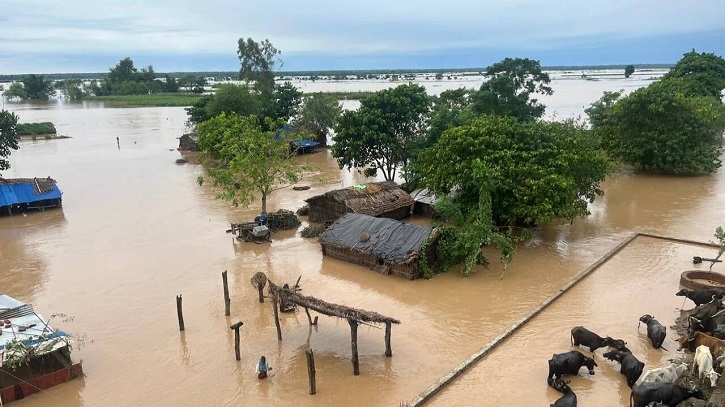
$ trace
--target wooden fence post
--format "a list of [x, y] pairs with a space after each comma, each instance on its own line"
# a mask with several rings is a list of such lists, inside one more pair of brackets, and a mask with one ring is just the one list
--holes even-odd
[[348, 318], [348, 322], [351, 328], [351, 340], [352, 356], [352, 360], [354, 375], [359, 375], [359, 363], [357, 343], [357, 332], [358, 322]]
[[385, 324], [386, 325], [385, 330], [385, 344], [386, 348], [385, 352], [385, 356], [390, 357], [392, 356], [391, 341], [391, 327], [392, 323], [390, 321], [386, 321]]
[[264, 297], [263, 292], [264, 286], [262, 285], [258, 285], [257, 287], [258, 291], [258, 295], [259, 301], [260, 303], [264, 303]]
[[240, 332], [239, 334], [240, 327], [244, 324], [242, 323], [244, 322], [240, 321], [230, 326], [230, 329], [234, 330], [235, 334], [235, 337], [234, 341], [235, 345], [235, 356], [237, 361], [241, 360], [240, 353]]
[[181, 294], [176, 296], [177, 314], [178, 318], [179, 328], [180, 331], [184, 331], [185, 329], [183, 316], [182, 305], [182, 296]]
[[312, 395], [316, 394], [316, 380], [315, 376], [316, 372], [315, 368], [313, 351], [310, 349], [305, 351], [306, 357], [308, 370], [309, 382], [309, 394]]
[[272, 294], [274, 313], [275, 325], [276, 325], [278, 341], [282, 340], [280, 323], [279, 318], [278, 302], [277, 295], [277, 291]]
[[230, 297], [229, 292], [227, 275], [227, 271], [226, 270], [222, 272], [223, 288], [224, 293], [225, 311], [225, 316], [230, 316]]

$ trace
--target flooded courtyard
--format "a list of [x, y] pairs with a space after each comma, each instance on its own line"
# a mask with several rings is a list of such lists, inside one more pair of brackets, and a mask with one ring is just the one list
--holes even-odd
[[[76, 336], [73, 359], [83, 360], [86, 376], [17, 402], [17, 406], [147, 406], [210, 405], [395, 406], [414, 397], [549, 296], [632, 233], [645, 232], [707, 242], [725, 217], [725, 175], [671, 178], [618, 172], [603, 184], [605, 195], [591, 205], [591, 217], [537, 229], [534, 240], [520, 247], [502, 280], [499, 263], [466, 279], [455, 270], [428, 280], [408, 281], [323, 256], [316, 240], [300, 238], [298, 230], [275, 233], [271, 244], [236, 243], [226, 231], [230, 223], [251, 219], [259, 212], [259, 205], [239, 209], [217, 199], [211, 186], [197, 186], [197, 177], [205, 175], [201, 165], [176, 165], [178, 139], [184, 131], [186, 116], [183, 108], [115, 108], [88, 102], [81, 104], [5, 104], [25, 121], [51, 121], [72, 139], [26, 142], [11, 157], [12, 168], [3, 177], [54, 177], [63, 191], [63, 209], [0, 218], [0, 291], [32, 304], [57, 327]], [[522, 395], [521, 404], [545, 405], [558, 397], [545, 383], [546, 363], [552, 354], [569, 350], [568, 332], [575, 324], [627, 339], [640, 359], [655, 366], [676, 354], [672, 336], [667, 339], [669, 354], [650, 350], [636, 324], [639, 315], [650, 312], [668, 326], [682, 300], [674, 296], [680, 272], [692, 267], [691, 256], [712, 257], [713, 250], [640, 237], [618, 255], [539, 316], [434, 399], [430, 405], [502, 405], [512, 391]], [[305, 313], [281, 314], [282, 341], [277, 342], [271, 303], [260, 304], [249, 278], [260, 270], [276, 283], [293, 282], [301, 275], [302, 294], [380, 313], [402, 321], [392, 329], [392, 358], [384, 357], [384, 330], [362, 325], [357, 332], [361, 376], [352, 376], [349, 324], [322, 315], [318, 326], [309, 328]], [[328, 150], [308, 156], [315, 169], [300, 184], [312, 186], [307, 191], [280, 190], [269, 198], [269, 210], [300, 208], [305, 199], [329, 190], [369, 181], [357, 172], [340, 171]], [[566, 80], [553, 81], [554, 96], [546, 101], [548, 116], [577, 116], [605, 90], [633, 89], [648, 82]], [[601, 361], [595, 378], [576, 377], [571, 386], [588, 405], [623, 405], [630, 394], [613, 363]], [[314, 349], [317, 372], [317, 395], [308, 395], [305, 349]], [[231, 317], [225, 317], [220, 274], [228, 269], [231, 295]], [[269, 380], [256, 380], [253, 364], [264, 354], [273, 368]], [[186, 331], [178, 332], [174, 296], [183, 294]], [[241, 320], [241, 363], [234, 359], [232, 324]], [[522, 393], [520, 383], [531, 383]]]

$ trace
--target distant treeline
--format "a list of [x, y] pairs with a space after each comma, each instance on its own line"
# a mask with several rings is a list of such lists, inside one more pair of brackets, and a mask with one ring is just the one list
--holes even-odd
[[[287, 71], [274, 72], [278, 76], [341, 76], [346, 75], [355, 76], [389, 74], [445, 73], [483, 72], [486, 68], [480, 67], [473, 67], [469, 68], [417, 69], [385, 69], [351, 70]], [[240, 71], [210, 71], [188, 72], [182, 71], [178, 72], [156, 72], [155, 76], [162, 79], [166, 75], [175, 78], [179, 78], [189, 75], [208, 77], [228, 77], [237, 78]], [[74, 79], [104, 79], [108, 78], [108, 72], [94, 72], [80, 73], [57, 73], [43, 74], [46, 78], [55, 80]], [[544, 66], [543, 70], [554, 70], [558, 71], [581, 70], [620, 69], [624, 69], [627, 65], [596, 65], [574, 66]], [[638, 71], [649, 69], [666, 69], [671, 68], [673, 64], [634, 64]], [[0, 81], [6, 82], [19, 80], [26, 74], [7, 74], [0, 76]]]

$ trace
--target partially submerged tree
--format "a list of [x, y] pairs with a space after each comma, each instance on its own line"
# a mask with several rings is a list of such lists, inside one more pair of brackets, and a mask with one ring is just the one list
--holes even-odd
[[12, 150], [16, 150], [19, 148], [18, 141], [19, 137], [17, 133], [17, 129], [18, 116], [11, 112], [4, 110], [0, 110], [0, 172], [10, 168], [10, 164], [7, 159], [10, 155]]
[[625, 67], [624, 72], [625, 78], [629, 78], [635, 71], [635, 66], [630, 64]]
[[237, 52], [241, 65], [239, 78], [249, 83], [254, 82], [257, 89], [262, 93], [267, 92], [271, 93], [274, 87], [274, 69], [280, 63], [279, 58], [281, 52], [272, 45], [270, 41], [266, 39], [258, 43], [251, 38], [240, 38], [238, 41], [238, 48]]
[[398, 169], [404, 170], [412, 155], [411, 150], [421, 143], [427, 129], [430, 106], [430, 99], [423, 86], [408, 84], [380, 91], [362, 101], [360, 109], [343, 113], [337, 126], [332, 149], [332, 154], [337, 160], [340, 167], [355, 168], [369, 167], [365, 169], [366, 175], [373, 176], [381, 169], [386, 180], [394, 180]]
[[[290, 138], [283, 132], [263, 131], [256, 116], [243, 117], [236, 114], [221, 113], [199, 125], [199, 147], [205, 152], [208, 171], [215, 187], [219, 188], [219, 197], [229, 201], [235, 206], [240, 205], [247, 207], [257, 197], [261, 197], [261, 212], [267, 212], [267, 197], [275, 191], [295, 183], [302, 178], [302, 168], [290, 159]], [[203, 183], [201, 176], [199, 182]]]
[[300, 113], [293, 122], [294, 126], [303, 131], [308, 131], [314, 135], [321, 146], [327, 146], [327, 137], [330, 130], [336, 126], [342, 113], [342, 109], [338, 100], [335, 96], [322, 93], [316, 93], [304, 98]]
[[222, 113], [235, 113], [241, 116], [259, 115], [261, 110], [261, 104], [257, 94], [245, 85], [224, 84], [219, 87], [213, 97], [209, 98], [205, 108], [207, 118], [212, 118], [217, 116]]
[[13, 98], [15, 97], [26, 100], [47, 100], [56, 94], [55, 89], [53, 85], [53, 81], [48, 79], [46, 80], [43, 75], [30, 74], [22, 77], [20, 82], [16, 82], [10, 85], [9, 89], [5, 92], [4, 96], [8, 98]]
[[482, 85], [480, 89], [471, 95], [473, 111], [478, 114], [493, 114], [514, 117], [522, 121], [530, 121], [535, 120], [543, 116], [546, 107], [535, 98], [536, 94], [545, 95], [550, 95], [554, 92], [548, 85], [551, 81], [549, 75], [543, 72], [538, 61], [525, 58], [507, 58], [490, 66], [486, 69], [485, 76], [486, 80]]
[[624, 90], [618, 91], [604, 91], [603, 96], [599, 99], [590, 105], [591, 106], [583, 111], [588, 115], [590, 124], [593, 129], [598, 129], [604, 124], [612, 110], [612, 108], [616, 102], [620, 99], [624, 92]]
[[725, 89], [725, 59], [712, 53], [698, 53], [693, 49], [691, 52], [685, 53], [675, 66], [664, 75], [662, 80], [679, 79], [683, 82], [679, 84], [679, 90], [684, 92], [687, 96], [710, 96], [715, 98], [722, 103], [722, 90]]

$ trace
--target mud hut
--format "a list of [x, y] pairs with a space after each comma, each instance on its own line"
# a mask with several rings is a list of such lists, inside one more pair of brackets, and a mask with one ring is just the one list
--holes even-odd
[[413, 212], [414, 214], [430, 218], [436, 218], [437, 215], [433, 206], [435, 202], [436, 198], [432, 192], [426, 188], [419, 188], [410, 193], [410, 195], [414, 201]]
[[367, 266], [383, 274], [391, 274], [401, 276], [412, 280], [422, 276], [421, 261], [424, 257], [430, 266], [436, 262], [437, 230], [429, 226], [416, 225], [385, 218], [378, 218], [362, 214], [346, 214], [332, 225], [321, 235], [320, 240], [323, 254], [349, 262]]
[[315, 196], [306, 200], [309, 208], [308, 215], [310, 221], [317, 222], [334, 221], [347, 213], [358, 213], [378, 217], [401, 219], [409, 216], [413, 200], [410, 195], [400, 188], [395, 182], [386, 181], [377, 183], [359, 184], [347, 188], [330, 191], [324, 194]]
[[178, 150], [185, 151], [199, 151], [198, 140], [198, 135], [194, 133], [187, 133], [179, 137], [179, 145]]

